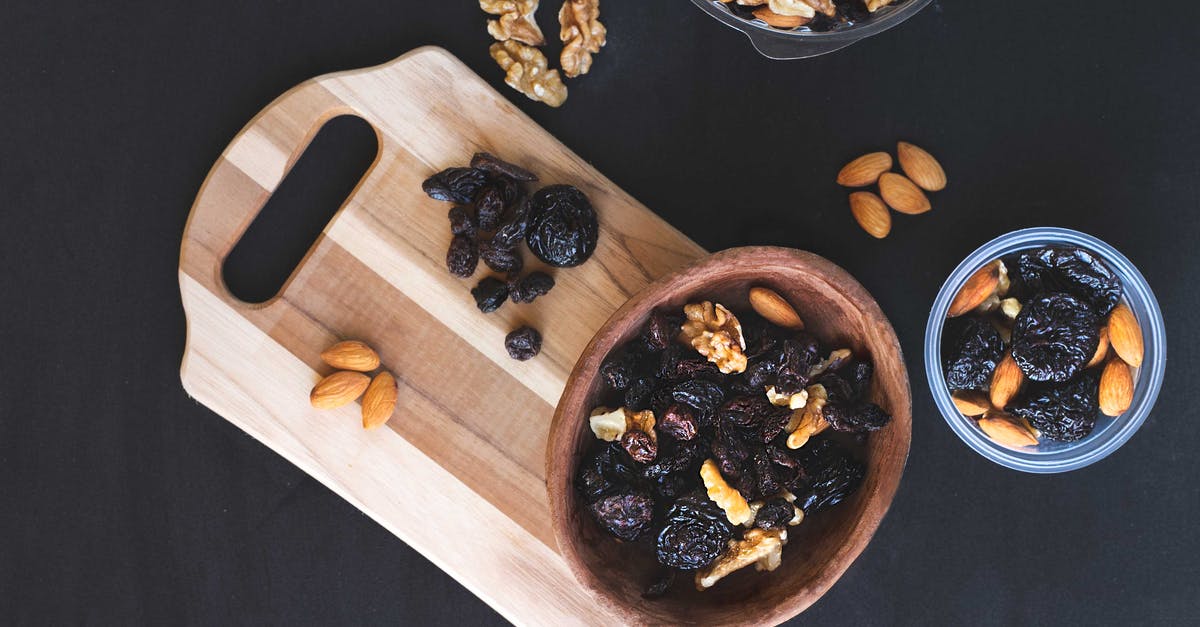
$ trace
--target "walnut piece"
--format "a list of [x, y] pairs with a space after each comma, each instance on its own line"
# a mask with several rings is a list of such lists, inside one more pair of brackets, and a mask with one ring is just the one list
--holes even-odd
[[730, 311], [720, 304], [705, 301], [701, 303], [689, 304], [683, 308], [687, 319], [681, 327], [683, 339], [711, 362], [718, 366], [721, 372], [727, 374], [744, 372], [747, 366], [747, 359], [744, 353], [745, 343], [740, 323]]
[[812, 436], [819, 434], [830, 426], [823, 416], [823, 409], [827, 399], [827, 392], [823, 385], [815, 384], [807, 388], [808, 400], [804, 407], [795, 411], [786, 429], [790, 433], [785, 444], [789, 449], [798, 449], [804, 446]]
[[805, 3], [809, 5], [817, 11], [828, 17], [834, 17], [837, 12], [837, 8], [833, 0], [804, 0]]
[[813, 366], [809, 374], [810, 378], [816, 378], [828, 371], [835, 370], [843, 365], [853, 355], [851, 350], [842, 348], [834, 350], [830, 353], [829, 357]]
[[516, 40], [531, 45], [540, 46], [545, 44], [545, 38], [536, 21], [534, 16], [539, 4], [539, 0], [480, 0], [480, 7], [487, 13], [500, 16], [498, 20], [489, 20], [487, 30], [498, 41]]
[[552, 107], [561, 106], [569, 94], [557, 70], [548, 70], [548, 60], [541, 51], [513, 40], [493, 44], [489, 50], [492, 57], [506, 72], [505, 83], [534, 100], [542, 102]]
[[745, 499], [738, 491], [727, 483], [720, 473], [716, 463], [713, 459], [707, 459], [700, 468], [700, 474], [707, 491], [708, 497], [724, 511], [729, 522], [734, 525], [741, 525], [753, 518], [753, 513]]
[[803, 390], [791, 395], [782, 394], [776, 391], [775, 386], [769, 386], [766, 390], [766, 395], [769, 401], [775, 406], [786, 407], [795, 410], [803, 408], [807, 402], [808, 394], [807, 390]]
[[698, 571], [695, 576], [695, 585], [698, 590], [703, 591], [711, 587], [727, 575], [753, 563], [758, 571], [773, 571], [781, 564], [782, 549], [787, 539], [787, 530], [766, 530], [755, 528], [746, 531], [741, 540], [730, 540], [727, 550], [709, 566]]
[[564, 45], [560, 58], [561, 67], [566, 76], [572, 78], [588, 73], [592, 64], [592, 54], [597, 54], [606, 43], [606, 29], [599, 21], [599, 0], [566, 0], [559, 11], [560, 31], [560, 38]]
[[804, 18], [813, 18], [815, 15], [815, 9], [810, 3], [803, 0], [768, 0], [767, 4], [770, 10], [775, 13], [784, 16], [792, 16]]
[[653, 442], [657, 444], [654, 413], [649, 410], [636, 412], [624, 407], [614, 410], [610, 410], [605, 407], [598, 407], [593, 410], [589, 419], [589, 425], [595, 436], [599, 439], [607, 441], [616, 441], [621, 439], [627, 431], [636, 430], [647, 434]]
[[864, 0], [868, 11], [873, 13], [879, 9], [893, 4], [895, 0]]

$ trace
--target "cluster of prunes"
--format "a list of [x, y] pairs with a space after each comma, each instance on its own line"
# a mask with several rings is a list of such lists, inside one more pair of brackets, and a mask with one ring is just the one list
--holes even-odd
[[[752, 524], [763, 529], [780, 529], [792, 519], [797, 506], [808, 516], [842, 501], [857, 490], [867, 469], [850, 451], [865, 442], [866, 433], [883, 427], [891, 417], [868, 399], [873, 369], [870, 360], [850, 358], [813, 377], [827, 350], [810, 334], [782, 329], [749, 312], [737, 314], [744, 333], [748, 366], [743, 373], [727, 374], [679, 338], [682, 317], [655, 310], [639, 336], [613, 352], [601, 366], [603, 389], [598, 404], [638, 411], [652, 410], [656, 420], [657, 443], [638, 438], [595, 442], [577, 472], [576, 487], [596, 522], [613, 536], [652, 551], [667, 574], [647, 590], [647, 596], [661, 595], [678, 570], [695, 570], [710, 565], [740, 533], [707, 495], [698, 470], [706, 459], [714, 459], [724, 479], [748, 501], [764, 501]], [[787, 448], [787, 430], [795, 410], [772, 404], [765, 392], [769, 388], [782, 395], [798, 394], [815, 384], [823, 385], [829, 397], [824, 409], [831, 428], [797, 450]], [[782, 498], [787, 490], [796, 499]]]

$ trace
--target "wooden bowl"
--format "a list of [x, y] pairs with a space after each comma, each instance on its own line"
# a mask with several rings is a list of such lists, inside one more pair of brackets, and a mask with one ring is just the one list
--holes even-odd
[[[908, 376], [895, 332], [870, 294], [845, 271], [822, 257], [798, 250], [774, 247], [745, 247], [713, 254], [644, 288], [610, 317], [585, 349], [568, 380], [551, 427], [547, 453], [547, 480], [554, 532], [562, 554], [580, 582], [624, 621], [633, 624], [692, 623], [709, 625], [779, 623], [805, 610], [830, 588], [867, 545], [894, 497], [905, 465], [911, 438], [911, 398]], [[593, 439], [587, 420], [602, 383], [597, 371], [609, 352], [637, 335], [652, 309], [663, 307], [680, 308], [686, 303], [704, 300], [718, 301], [735, 311], [748, 310], [748, 289], [754, 285], [775, 289], [797, 309], [810, 331], [828, 345], [851, 347], [857, 356], [869, 355], [876, 368], [870, 397], [894, 416], [890, 425], [870, 436], [865, 452], [869, 469], [862, 486], [851, 498], [791, 528], [781, 567], [771, 573], [759, 573], [750, 568], [734, 573], [703, 593], [696, 591], [690, 577], [681, 577], [665, 598], [646, 600], [640, 595], [659, 570], [651, 552], [618, 542], [595, 524], [573, 486], [574, 473]]]

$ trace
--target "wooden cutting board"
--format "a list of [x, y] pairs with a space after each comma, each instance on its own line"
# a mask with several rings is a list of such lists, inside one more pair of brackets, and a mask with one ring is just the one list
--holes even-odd
[[[571, 367], [596, 330], [619, 305], [648, 282], [703, 255], [704, 251], [625, 193], [547, 133], [450, 54], [438, 48], [421, 48], [379, 67], [328, 75], [302, 83], [273, 102], [241, 131], [217, 161], [200, 190], [184, 232], [179, 275], [188, 333], [180, 377], [188, 393], [328, 486], [434, 562], [511, 621], [528, 625], [612, 622], [576, 582], [559, 555], [551, 532], [543, 469], [548, 427]], [[587, 193], [600, 215], [601, 233], [595, 257], [580, 267], [553, 271], [557, 287], [529, 306], [509, 303], [491, 315], [478, 312], [468, 291], [487, 271], [483, 265], [472, 280], [449, 275], [443, 262], [450, 238], [445, 204], [427, 198], [420, 182], [436, 170], [467, 163], [475, 151], [488, 151], [534, 170], [544, 183], [572, 183]], [[275, 298], [256, 306], [235, 299], [223, 283], [221, 267], [227, 255], [325, 121], [341, 114], [359, 115], [377, 130], [380, 155]], [[331, 370], [318, 359], [322, 349], [345, 337], [364, 340], [376, 348], [399, 382], [399, 408], [385, 429], [362, 431], [358, 404], [331, 411], [314, 411], [307, 399], [312, 385]], [[513, 362], [502, 345], [505, 334], [525, 322], [541, 330], [545, 338], [542, 353], [530, 362]]]

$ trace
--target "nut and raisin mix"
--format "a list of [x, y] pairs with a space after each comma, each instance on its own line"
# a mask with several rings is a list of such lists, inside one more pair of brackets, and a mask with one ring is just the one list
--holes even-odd
[[651, 312], [640, 333], [608, 355], [599, 370], [602, 390], [588, 423], [596, 438], [576, 472], [576, 489], [598, 526], [655, 559], [664, 570], [646, 584], [646, 599], [664, 595], [678, 573], [688, 576], [703, 591], [729, 573], [754, 563], [768, 572], [779, 565], [789, 527], [848, 498], [861, 484], [867, 467], [857, 458], [868, 433], [884, 427], [891, 417], [871, 399], [873, 368], [868, 356], [826, 346], [805, 331], [773, 325], [754, 312], [736, 313], [718, 303], [706, 301]]
[[776, 29], [807, 32], [822, 32], [842, 30], [870, 22], [877, 13], [884, 9], [904, 4], [904, 0], [712, 0], [727, 7], [732, 14], [749, 21], [761, 21]]

